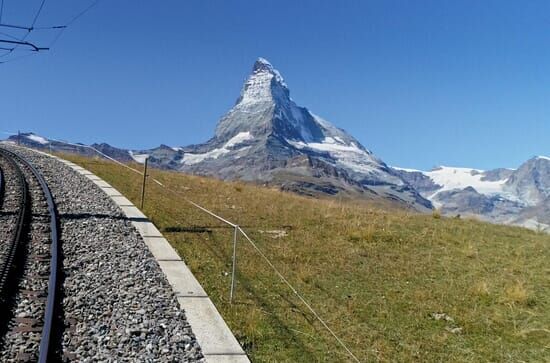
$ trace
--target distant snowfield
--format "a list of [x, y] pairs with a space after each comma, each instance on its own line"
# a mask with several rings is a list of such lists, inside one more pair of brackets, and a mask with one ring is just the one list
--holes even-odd
[[484, 171], [480, 170], [467, 168], [449, 167], [444, 166], [429, 172], [424, 172], [425, 175], [432, 179], [433, 182], [443, 187], [437, 192], [459, 189], [463, 189], [467, 187], [472, 187], [479, 193], [489, 195], [494, 195], [504, 193], [503, 189], [507, 179], [496, 181], [486, 181], [482, 180]]
[[[189, 165], [193, 165], [201, 162], [207, 159], [216, 159], [221, 156], [235, 150], [234, 147], [248, 140], [254, 139], [250, 132], [241, 132], [232, 138], [224, 144], [221, 148], [217, 148], [210, 151], [206, 153], [201, 154], [197, 154], [185, 153], [181, 162], [182, 164]], [[245, 150], [250, 147], [244, 147], [239, 150]]]
[[49, 142], [46, 138], [36, 135], [32, 134], [25, 136], [29, 139], [33, 141], [41, 144], [44, 145], [48, 144]]
[[129, 153], [129, 154], [132, 158], [135, 161], [142, 164], [145, 163], [145, 159], [149, 157], [149, 155], [147, 154], [134, 154], [131, 150], [127, 152]]

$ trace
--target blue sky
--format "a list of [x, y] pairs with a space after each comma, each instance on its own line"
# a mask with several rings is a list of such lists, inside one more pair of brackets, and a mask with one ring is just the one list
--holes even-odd
[[[256, 57], [268, 58], [285, 77], [295, 101], [349, 132], [390, 165], [424, 169], [439, 165], [468, 166], [480, 168], [514, 167], [533, 155], [550, 155], [550, 2], [546, 1], [333, 1], [248, 1], [200, 0], [126, 1], [104, 0], [71, 25], [50, 51], [0, 65], [0, 131], [29, 130], [52, 137], [88, 143], [104, 141], [120, 147], [149, 148], [162, 143], [175, 146], [202, 142], [211, 137], [218, 119], [233, 105]], [[93, 1], [75, 0], [49, 0], [35, 26], [61, 25]], [[3, 23], [30, 23], [40, 0], [4, 0]], [[34, 31], [28, 39], [47, 45], [56, 33], [49, 31]]]

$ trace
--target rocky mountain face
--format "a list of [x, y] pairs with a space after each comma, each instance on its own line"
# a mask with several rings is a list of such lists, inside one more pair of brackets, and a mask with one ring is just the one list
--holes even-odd
[[306, 194], [341, 194], [356, 196], [387, 198], [419, 210], [427, 210], [432, 206], [384, 163], [352, 136], [311, 112], [306, 108], [298, 106], [290, 97], [289, 89], [280, 73], [265, 59], [260, 58], [256, 62], [233, 108], [222, 117], [217, 126], [214, 137], [206, 143], [179, 149], [182, 153], [177, 170], [226, 179], [238, 179], [278, 185], [284, 189]]
[[470, 215], [490, 222], [519, 225], [535, 229], [550, 230], [550, 158], [539, 156], [528, 160], [516, 169], [497, 169], [486, 171], [464, 168], [440, 167], [428, 172], [395, 168], [396, 172], [422, 195], [429, 200], [446, 215]]

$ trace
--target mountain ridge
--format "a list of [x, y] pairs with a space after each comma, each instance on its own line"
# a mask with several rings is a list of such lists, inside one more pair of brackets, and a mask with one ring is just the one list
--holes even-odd
[[[216, 126], [213, 137], [203, 143], [181, 147], [160, 146], [149, 150], [124, 150], [102, 143], [91, 146], [118, 160], [143, 162], [145, 157], [149, 157], [150, 164], [155, 167], [214, 177], [226, 180], [242, 180], [276, 186], [282, 189], [308, 195], [337, 195], [354, 198], [380, 198], [390, 200], [404, 207], [423, 212], [438, 208], [446, 215], [473, 215], [490, 222], [550, 227], [550, 214], [544, 206], [550, 202], [550, 158], [542, 156], [532, 158], [516, 169], [499, 168], [487, 171], [467, 168], [439, 167], [427, 172], [389, 166], [351, 135], [297, 103], [290, 96], [290, 90], [282, 75], [264, 58], [258, 58], [243, 85], [233, 107], [221, 117]], [[40, 148], [52, 148], [56, 151], [71, 151], [70, 146], [29, 133], [11, 139]], [[92, 150], [83, 147], [77, 152], [92, 156]]]
[[[434, 204], [446, 216], [473, 216], [493, 223], [518, 225], [537, 230], [550, 230], [550, 199], [547, 189], [537, 191], [534, 195], [539, 195], [539, 201], [521, 201], [506, 184], [514, 174], [515, 176], [508, 185], [522, 185], [537, 186], [537, 179], [550, 177], [550, 176], [537, 170], [541, 163], [550, 165], [550, 158], [545, 156], [534, 156], [515, 169], [507, 168], [498, 168], [487, 170], [461, 167], [439, 166], [427, 171], [393, 166], [388, 167], [403, 178], [409, 186]], [[135, 161], [142, 163], [144, 154], [158, 161], [156, 166], [164, 169], [175, 170], [180, 164], [175, 156], [179, 155], [184, 148], [161, 145], [155, 149], [143, 150], [128, 150], [117, 148], [105, 143], [95, 143], [90, 146], [111, 157], [123, 162]], [[18, 136], [12, 136], [7, 140], [35, 148], [63, 152], [75, 152], [89, 156], [97, 156], [97, 154], [83, 144], [76, 151], [74, 144], [69, 145], [64, 142], [56, 141], [31, 133], [23, 133]], [[459, 171], [477, 182], [465, 181], [460, 182], [460, 178], [452, 178], [453, 184], [444, 183], [438, 184], [443, 179], [433, 178], [431, 174], [443, 171], [454, 173]], [[340, 192], [339, 188], [322, 183], [309, 186], [313, 190], [317, 190], [320, 194], [335, 195]], [[347, 185], [361, 189], [360, 185], [344, 174], [339, 174], [337, 170], [327, 168], [324, 172], [346, 181]], [[316, 160], [305, 156], [288, 161], [295, 167], [300, 167], [305, 164], [313, 164]], [[292, 184], [285, 183], [284, 178], [278, 184], [281, 189], [301, 193]], [[503, 192], [490, 189], [496, 185], [503, 185]], [[478, 183], [490, 183], [481, 188]], [[166, 152], [169, 156], [158, 156]], [[164, 163], [158, 163], [162, 160], [170, 160]], [[533, 172], [538, 178], [531, 177]], [[375, 195], [371, 192], [363, 191], [370, 194]], [[522, 174], [517, 174], [519, 169]]]
[[545, 212], [550, 202], [550, 158], [542, 156], [535, 156], [522, 163], [517, 169], [499, 168], [486, 171], [477, 169], [441, 166], [428, 171], [394, 168], [398, 173], [422, 195], [431, 201], [433, 205], [447, 215], [471, 215], [490, 222], [518, 225], [538, 229], [550, 229], [550, 213]]

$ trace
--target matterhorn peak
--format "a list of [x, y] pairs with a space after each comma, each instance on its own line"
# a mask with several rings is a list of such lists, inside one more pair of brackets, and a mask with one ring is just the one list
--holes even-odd
[[276, 184], [281, 181], [286, 188], [314, 195], [320, 193], [336, 194], [340, 191], [353, 194], [385, 196], [422, 209], [431, 207], [430, 202], [420, 197], [416, 191], [410, 190], [405, 182], [351, 135], [296, 103], [290, 96], [290, 92], [281, 75], [267, 59], [258, 57], [244, 83], [237, 103], [219, 120], [214, 137], [204, 144], [187, 149], [181, 160], [181, 170], [216, 176], [226, 179], [242, 179], [252, 181], [265, 181]]
[[254, 64], [253, 68], [253, 72], [268, 71], [273, 73], [274, 69], [271, 63], [266, 59], [262, 57], [259, 57]]
[[273, 67], [271, 63], [264, 58], [259, 57], [255, 62], [252, 71], [244, 83], [240, 96], [237, 100], [235, 106], [239, 108], [247, 109], [261, 107], [277, 102], [289, 102], [289, 90], [281, 74]]

